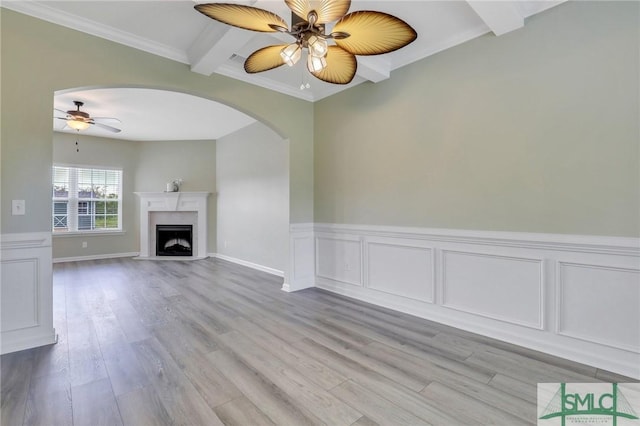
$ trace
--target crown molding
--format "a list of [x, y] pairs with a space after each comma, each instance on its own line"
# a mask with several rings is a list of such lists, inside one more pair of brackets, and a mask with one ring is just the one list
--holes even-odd
[[181, 50], [123, 31], [118, 30], [104, 24], [81, 17], [73, 14], [62, 12], [47, 5], [43, 2], [25, 1], [5, 1], [2, 2], [2, 7], [11, 10], [44, 20], [48, 22], [102, 38], [140, 50], [182, 63], [189, 64], [187, 53]]

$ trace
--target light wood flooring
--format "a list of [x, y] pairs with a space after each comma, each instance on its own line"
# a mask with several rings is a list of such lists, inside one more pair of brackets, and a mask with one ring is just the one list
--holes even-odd
[[507, 425], [536, 424], [536, 382], [631, 381], [612, 374], [315, 289], [288, 294], [280, 290], [282, 279], [217, 259], [189, 262], [173, 261], [159, 262], [119, 259], [54, 265], [54, 320], [60, 341], [55, 345], [5, 355], [1, 357], [2, 389], [1, 416], [2, 426], [25, 425], [301, 425], [414, 425], [429, 424], [452, 425], [496, 424]]

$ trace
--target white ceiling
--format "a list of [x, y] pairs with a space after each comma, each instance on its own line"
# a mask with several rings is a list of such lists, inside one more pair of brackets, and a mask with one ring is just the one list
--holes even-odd
[[[257, 121], [251, 117], [235, 109], [214, 101], [183, 93], [137, 88], [108, 88], [65, 92], [54, 95], [54, 108], [64, 111], [75, 110], [74, 101], [82, 101], [85, 105], [80, 109], [94, 117], [113, 117], [119, 120], [98, 119], [97, 122], [120, 129], [121, 133], [113, 133], [94, 126], [82, 131], [83, 134], [127, 140], [216, 140]], [[54, 131], [74, 133], [77, 132], [66, 125], [65, 121], [53, 118]], [[53, 117], [63, 117], [66, 115], [56, 111]]]
[[[2, 0], [3, 7], [190, 65], [192, 72], [208, 75], [217, 73], [312, 102], [367, 81], [376, 83], [393, 77], [393, 70], [488, 33], [498, 36], [522, 28], [526, 18], [561, 3], [566, 0], [446, 0], [442, 1], [420, 0], [352, 0], [350, 11], [361, 10], [378, 10], [397, 16], [411, 25], [418, 34], [417, 40], [402, 49], [385, 55], [358, 57], [358, 73], [350, 85], [332, 85], [318, 80], [307, 72], [303, 60], [293, 67], [284, 66], [258, 74], [246, 74], [243, 68], [244, 59], [257, 49], [269, 45], [292, 41], [289, 35], [278, 33], [260, 33], [240, 29], [219, 23], [197, 12], [193, 5], [207, 1], [169, 0], [144, 0], [124, 1], [104, 0], [82, 1], [28, 0]], [[132, 140], [165, 140], [216, 139], [252, 123], [253, 119], [237, 111], [215, 102], [184, 94], [136, 89], [97, 89], [55, 95], [55, 108], [63, 110], [74, 109], [73, 100], [85, 101], [84, 111], [94, 116], [118, 117], [122, 122], [102, 122], [122, 129], [121, 133], [112, 133], [93, 127], [83, 132], [88, 134]], [[241, 3], [270, 10], [290, 23], [291, 13], [282, 0], [248, 0]], [[54, 131], [70, 131], [61, 127], [63, 120], [54, 120]], [[300, 90], [301, 83], [309, 83], [311, 88]]]

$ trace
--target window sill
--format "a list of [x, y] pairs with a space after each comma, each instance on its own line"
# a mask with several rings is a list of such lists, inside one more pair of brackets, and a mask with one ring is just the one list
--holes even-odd
[[97, 231], [81, 231], [59, 232], [52, 232], [53, 238], [63, 237], [72, 237], [85, 236], [83, 237], [92, 236], [102, 236], [123, 235], [127, 232], [123, 230], [114, 230], [112, 231], [101, 230]]

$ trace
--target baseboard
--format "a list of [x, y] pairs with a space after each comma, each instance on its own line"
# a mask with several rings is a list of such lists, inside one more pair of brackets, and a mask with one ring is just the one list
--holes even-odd
[[210, 253], [209, 256], [234, 263], [267, 273], [280, 277], [284, 277], [284, 272], [276, 269], [244, 260], [221, 254], [217, 253]]
[[96, 255], [80, 256], [72, 257], [54, 258], [52, 263], [59, 263], [72, 262], [83, 261], [98, 260], [119, 258], [130, 257], [135, 257], [140, 254], [137, 252], [132, 252], [128, 253], [116, 253]]
[[23, 350], [30, 349], [38, 347], [57, 343], [58, 337], [54, 328], [52, 330], [44, 334], [28, 336], [29, 337], [11, 336], [7, 336], [3, 335], [0, 351], [2, 355]]

